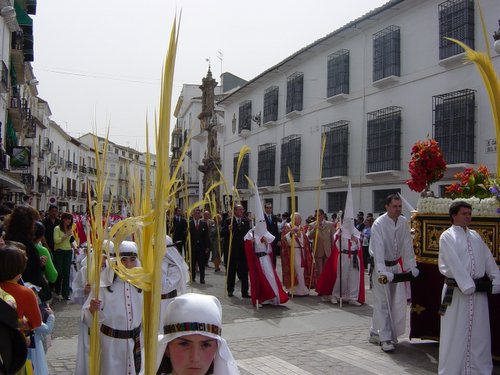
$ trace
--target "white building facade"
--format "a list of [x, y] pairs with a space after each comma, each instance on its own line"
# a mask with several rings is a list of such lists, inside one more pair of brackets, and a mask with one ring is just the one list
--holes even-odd
[[[230, 182], [234, 175], [236, 158], [241, 147], [246, 144], [252, 151], [243, 162], [240, 176], [248, 174], [258, 185], [265, 200], [273, 203], [275, 212], [291, 211], [291, 194], [287, 171], [291, 169], [295, 183], [297, 209], [304, 215], [312, 214], [318, 205], [318, 187], [321, 183], [318, 206], [329, 213], [344, 209], [348, 181], [352, 182], [354, 210], [377, 213], [384, 211], [384, 199], [390, 193], [399, 192], [415, 207], [419, 194], [409, 190], [405, 182], [409, 177], [408, 164], [412, 147], [416, 141], [432, 137], [438, 140], [448, 163], [448, 170], [443, 180], [431, 186], [437, 195], [443, 194], [444, 186], [454, 182], [453, 175], [466, 167], [484, 164], [493, 172], [496, 168], [496, 151], [495, 134], [488, 97], [479, 74], [473, 64], [463, 64], [463, 50], [443, 38], [449, 36], [461, 40], [480, 52], [486, 49], [479, 12], [473, 0], [393, 0], [304, 48], [269, 69], [220, 101], [225, 113], [223, 138], [219, 139], [224, 174]], [[481, 0], [486, 27], [490, 35], [498, 28], [499, 4], [497, 0]], [[240, 197], [253, 208], [253, 199], [244, 178], [239, 178]], [[500, 57], [491, 49], [495, 69], [500, 69]], [[320, 164], [323, 135], [326, 143], [321, 171]]]

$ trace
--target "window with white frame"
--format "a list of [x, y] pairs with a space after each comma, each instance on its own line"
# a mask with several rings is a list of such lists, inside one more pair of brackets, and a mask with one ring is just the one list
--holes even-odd
[[325, 148], [323, 160], [322, 176], [325, 177], [344, 176], [348, 176], [348, 170], [349, 128], [349, 121], [338, 121], [324, 126], [323, 125], [323, 130], [325, 138]]
[[475, 122], [475, 91], [470, 89], [465, 89], [435, 96], [433, 98], [433, 117], [434, 137], [438, 142], [447, 164], [468, 163], [474, 163]]
[[327, 212], [333, 213], [334, 212], [342, 211], [346, 208], [345, 207], [347, 196], [347, 191], [341, 191], [339, 192], [331, 192], [327, 193]]
[[385, 213], [385, 204], [386, 200], [389, 195], [401, 193], [401, 189], [397, 188], [395, 189], [388, 189], [374, 190], [373, 193], [373, 209], [374, 213], [378, 213], [380, 214]]
[[301, 148], [301, 140], [300, 135], [291, 135], [282, 139], [281, 150], [280, 183], [289, 183], [288, 172], [289, 167], [293, 176], [294, 182], [300, 181]]
[[378, 32], [373, 35], [373, 80], [374, 82], [390, 76], [400, 76], [400, 27], [392, 25]]
[[278, 118], [278, 109], [279, 87], [277, 86], [272, 86], [265, 90], [264, 95], [263, 121], [265, 123], [272, 121], [276, 121]]
[[449, 0], [438, 4], [439, 20], [439, 56], [440, 60], [462, 53], [464, 50], [455, 43], [445, 38], [452, 38], [463, 42], [474, 50], [474, 0]]
[[327, 97], [331, 97], [336, 95], [349, 93], [349, 50], [345, 49], [342, 49], [328, 56], [327, 61]]
[[272, 143], [266, 143], [268, 144], [259, 145], [258, 152], [258, 174], [257, 183], [259, 187], [268, 186], [275, 186], [275, 175], [276, 153], [276, 144]]
[[286, 110], [286, 114], [294, 111], [302, 111], [303, 107], [303, 90], [304, 76], [302, 72], [296, 72], [287, 78], [287, 91]]
[[239, 129], [238, 133], [241, 133], [242, 130], [251, 130], [251, 122], [252, 102], [248, 100], [241, 103], [240, 102], [239, 109]]
[[401, 107], [392, 106], [383, 109], [367, 113], [367, 173], [391, 170], [400, 170], [401, 156]]
[[[245, 175], [249, 176], [249, 155], [247, 152], [243, 157], [240, 168], [238, 174], [238, 178], [236, 184], [236, 189], [248, 189], [248, 181], [245, 177]], [[233, 181], [235, 181], [236, 174], [237, 170], [237, 164], [239, 156], [239, 153], [235, 153], [233, 159]]]

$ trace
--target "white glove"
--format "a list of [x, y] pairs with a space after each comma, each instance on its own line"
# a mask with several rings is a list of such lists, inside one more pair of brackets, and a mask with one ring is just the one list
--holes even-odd
[[388, 282], [392, 282], [394, 278], [394, 274], [392, 272], [384, 271], [383, 272], [379, 272], [379, 273], [381, 276], [385, 276], [386, 277]]
[[413, 267], [409, 269], [411, 270], [410, 271], [413, 277], [416, 278], [419, 274], [420, 272], [418, 268], [417, 267]]

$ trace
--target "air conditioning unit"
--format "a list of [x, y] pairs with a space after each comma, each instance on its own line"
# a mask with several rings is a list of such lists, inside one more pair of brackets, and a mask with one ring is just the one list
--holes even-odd
[[10, 155], [5, 155], [5, 167], [4, 169], [8, 171], [10, 171]]

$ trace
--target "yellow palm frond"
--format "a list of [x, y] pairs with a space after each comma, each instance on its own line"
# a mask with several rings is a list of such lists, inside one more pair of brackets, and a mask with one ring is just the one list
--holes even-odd
[[[322, 143], [320, 157], [320, 164], [318, 184], [317, 197], [316, 217], [315, 220], [316, 225], [318, 224], [319, 218], [320, 201], [320, 197], [322, 182], [322, 172], [323, 168], [324, 154], [326, 146], [326, 136], [323, 132], [322, 139]], [[313, 249], [313, 263], [316, 255], [319, 231], [316, 229], [315, 234]], [[313, 278], [314, 267], [312, 267], [311, 272], [309, 286], [310, 290]]]
[[457, 44], [465, 50], [465, 56], [466, 60], [474, 63], [480, 74], [489, 98], [492, 114], [494, 127], [496, 136], [497, 152], [497, 164], [496, 175], [500, 177], [500, 147], [497, 145], [500, 145], [500, 83], [489, 52], [490, 48], [482, 10], [479, 1], [477, 1], [477, 5], [479, 12], [482, 25], [482, 29], [486, 44], [487, 52], [477, 52], [462, 42], [452, 38], [445, 38]]
[[[295, 225], [295, 214], [296, 210], [295, 203], [295, 189], [294, 180], [292, 172], [290, 168], [288, 168], [288, 177], [290, 185], [291, 212], [291, 224], [292, 229]], [[294, 252], [295, 246], [295, 241], [293, 235], [292, 237], [290, 253], [290, 270], [291, 288], [292, 298], [294, 293], [295, 271], [295, 250]]]

